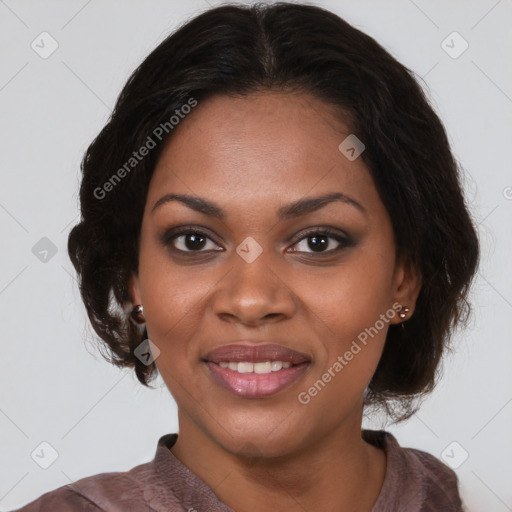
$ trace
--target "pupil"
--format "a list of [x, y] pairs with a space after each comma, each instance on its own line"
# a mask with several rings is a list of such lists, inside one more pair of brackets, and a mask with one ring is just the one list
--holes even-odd
[[[323, 236], [313, 236], [308, 238], [310, 238], [310, 242], [313, 241], [313, 244], [309, 243], [309, 245], [312, 250], [320, 252], [321, 250], [326, 248], [328, 245], [328, 241], [327, 237], [322, 235]], [[318, 244], [317, 241], [321, 241]]]
[[199, 249], [203, 247], [205, 242], [205, 238], [199, 235], [193, 234], [189, 234], [188, 236], [187, 234], [185, 245], [186, 245], [188, 249]]

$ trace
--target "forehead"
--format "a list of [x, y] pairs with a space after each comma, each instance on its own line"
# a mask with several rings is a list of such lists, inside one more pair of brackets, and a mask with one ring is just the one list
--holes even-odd
[[183, 119], [173, 132], [158, 161], [152, 178], [147, 202], [158, 200], [158, 194], [173, 192], [215, 198], [216, 202], [227, 204], [240, 197], [250, 198], [252, 205], [287, 200], [291, 201], [303, 196], [336, 191], [368, 200], [378, 200], [371, 176], [362, 159], [348, 160], [338, 147], [352, 132], [340, 111], [309, 95], [272, 92], [264, 92], [241, 97], [215, 96], [199, 103], [195, 109]]

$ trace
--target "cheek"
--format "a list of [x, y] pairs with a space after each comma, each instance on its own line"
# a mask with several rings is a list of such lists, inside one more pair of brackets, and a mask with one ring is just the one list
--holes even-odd
[[197, 267], [176, 264], [166, 250], [159, 245], [152, 235], [143, 232], [141, 240], [141, 248], [139, 264], [139, 274], [141, 286], [141, 295], [148, 325], [158, 330], [169, 329], [175, 325], [178, 329], [182, 322], [187, 322], [187, 316], [193, 315], [195, 305], [199, 304], [207, 289], [206, 274]]
[[362, 330], [373, 325], [391, 306], [392, 286], [393, 258], [382, 254], [360, 251], [358, 255], [351, 258], [345, 263], [331, 268], [328, 273], [321, 275], [310, 274], [303, 282], [301, 294], [307, 298], [308, 305], [323, 322], [327, 332], [334, 338], [345, 339], [356, 336]]
[[376, 368], [382, 353], [390, 321], [396, 313], [391, 307], [392, 275], [394, 260], [392, 252], [360, 251], [359, 256], [349, 259], [346, 264], [334, 267], [328, 276], [307, 279], [301, 292], [307, 299], [307, 304], [312, 313], [310, 319], [319, 338], [322, 342], [323, 350], [318, 352], [318, 364], [309, 382], [314, 382], [328, 372], [325, 377], [329, 382], [328, 387], [334, 392], [345, 393], [352, 398], [364, 391]]
[[194, 345], [193, 335], [197, 330], [204, 312], [203, 307], [204, 296], [208, 286], [201, 272], [191, 272], [189, 267], [181, 267], [173, 263], [169, 255], [147, 236], [141, 238], [141, 250], [139, 264], [139, 276], [141, 285], [141, 297], [144, 308], [148, 337], [159, 347], [160, 353], [155, 362], [160, 373], [170, 389], [179, 391], [179, 378], [191, 373], [191, 364], [197, 364], [197, 349]]
[[315, 402], [314, 409], [318, 408], [318, 414], [322, 414], [327, 404], [337, 404], [338, 408], [337, 417], [343, 416], [347, 411], [359, 406], [362, 396], [376, 369], [382, 354], [389, 325], [389, 320], [395, 313], [386, 303], [382, 296], [359, 286], [364, 281], [356, 279], [357, 275], [353, 274], [346, 281], [340, 279], [341, 287], [331, 284], [331, 293], [311, 295], [312, 319], [321, 318], [321, 323], [317, 321], [315, 330], [318, 338], [321, 342], [322, 348], [318, 346], [316, 352], [317, 360], [304, 387], [301, 404], [308, 401]]

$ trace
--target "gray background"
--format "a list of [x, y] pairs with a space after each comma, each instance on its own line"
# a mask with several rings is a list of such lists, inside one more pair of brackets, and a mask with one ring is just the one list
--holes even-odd
[[[172, 0], [146, 1], [82, 0], [52, 1], [0, 0], [0, 95], [1, 123], [0, 224], [1, 228], [0, 275], [0, 307], [2, 322], [0, 373], [0, 509], [6, 511], [22, 505], [48, 491], [94, 473], [127, 470], [153, 457], [158, 437], [177, 430], [176, 406], [159, 378], [157, 391], [143, 388], [131, 373], [110, 367], [95, 350], [92, 329], [88, 326], [66, 250], [67, 233], [77, 218], [77, 196], [80, 160], [85, 149], [106, 122], [119, 91], [132, 70], [178, 23], [218, 2], [201, 0], [185, 2]], [[512, 136], [511, 0], [453, 1], [400, 0], [392, 1], [330, 1], [319, 2], [372, 36], [424, 80], [424, 86], [446, 126], [457, 158], [466, 170], [466, 192], [479, 227], [483, 247], [481, 268], [472, 295], [475, 311], [471, 327], [457, 335], [457, 351], [445, 361], [443, 380], [416, 415], [404, 425], [385, 427], [397, 436], [401, 444], [426, 450], [456, 467], [468, 511], [512, 511], [512, 402], [512, 354], [509, 322], [512, 315], [512, 272], [505, 270], [512, 251], [510, 224], [512, 209], [512, 176], [509, 159]], [[54, 45], [46, 30], [59, 46], [47, 59], [40, 56]]]

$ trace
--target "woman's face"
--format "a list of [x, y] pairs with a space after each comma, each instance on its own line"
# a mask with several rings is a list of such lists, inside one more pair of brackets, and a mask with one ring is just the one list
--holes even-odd
[[[363, 394], [378, 364], [389, 324], [400, 322], [396, 303], [413, 308], [420, 284], [414, 273], [396, 262], [392, 223], [361, 157], [350, 159], [337, 148], [351, 132], [349, 128], [334, 118], [332, 108], [311, 96], [268, 92], [241, 98], [218, 96], [202, 102], [176, 127], [157, 164], [149, 189], [142, 225], [139, 273], [131, 283], [134, 302], [143, 304], [149, 338], [159, 349], [156, 366], [178, 405], [181, 436], [205, 436], [232, 453], [239, 453], [251, 444], [269, 456], [290, 453], [346, 425], [360, 427]], [[286, 355], [254, 353], [261, 364], [251, 369], [249, 365], [231, 365], [231, 369], [206, 359], [212, 350], [236, 343], [256, 348], [273, 343], [307, 356], [301, 366], [270, 370], [263, 360], [286, 359]], [[202, 212], [168, 195], [177, 194], [202, 201]], [[248, 356], [236, 351], [224, 359], [235, 360]], [[336, 193], [339, 199], [307, 202]]]

